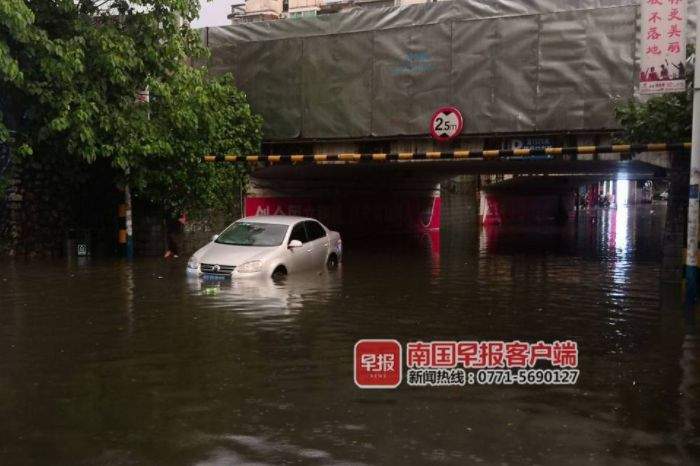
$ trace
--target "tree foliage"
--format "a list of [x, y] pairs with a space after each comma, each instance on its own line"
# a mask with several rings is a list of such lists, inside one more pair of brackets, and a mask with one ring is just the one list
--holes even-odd
[[[200, 163], [201, 156], [208, 153], [230, 151], [245, 153], [257, 151], [261, 135], [259, 118], [252, 113], [243, 94], [235, 88], [230, 76], [211, 78], [205, 66], [192, 65], [207, 56], [198, 32], [189, 28], [188, 23], [196, 16], [199, 6], [198, 0], [1, 0], [0, 9], [0, 140], [9, 143], [15, 153], [26, 159], [41, 158], [43, 162], [58, 157], [71, 159], [78, 163], [90, 163], [100, 159], [108, 159], [115, 171], [115, 182], [129, 182], [135, 194], [170, 209], [183, 209], [207, 206], [222, 200], [221, 194], [241, 177], [237, 170], [208, 167]], [[151, 103], [138, 103], [137, 94], [146, 89], [150, 90]]]
[[[692, 63], [685, 68], [690, 71], [686, 74], [686, 92], [664, 94], [645, 99], [633, 99], [617, 106], [615, 111], [617, 120], [621, 125], [623, 132], [621, 139], [627, 142], [638, 143], [663, 142], [683, 142], [690, 141], [692, 120], [693, 80]], [[688, 57], [694, 57], [692, 47], [688, 52]]]

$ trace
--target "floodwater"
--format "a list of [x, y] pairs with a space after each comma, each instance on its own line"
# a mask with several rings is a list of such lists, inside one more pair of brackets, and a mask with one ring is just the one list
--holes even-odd
[[[186, 257], [172, 263], [153, 258], [126, 263], [116, 260], [53, 262], [4, 261], [0, 266], [0, 465], [81, 465], [384, 464], [407, 465], [439, 464], [548, 465], [577, 464], [698, 464], [700, 457], [699, 351], [685, 339], [676, 293], [660, 288], [659, 275], [664, 208], [656, 205], [581, 214], [577, 221], [563, 227], [478, 228], [472, 220], [445, 227], [440, 235], [410, 240], [370, 238], [346, 242], [346, 260], [336, 272], [291, 277], [284, 283], [239, 283], [211, 286], [187, 279], [183, 273]], [[361, 390], [353, 384], [353, 344], [360, 338], [394, 338], [403, 343], [418, 340], [577, 340], [580, 350], [580, 378], [575, 386], [480, 386], [420, 388], [403, 385], [394, 390]]]

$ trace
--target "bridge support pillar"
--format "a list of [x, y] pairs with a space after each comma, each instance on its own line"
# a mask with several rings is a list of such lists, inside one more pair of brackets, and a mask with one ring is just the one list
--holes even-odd
[[478, 215], [479, 201], [477, 176], [473, 175], [459, 175], [459, 176], [449, 179], [441, 183], [441, 228], [461, 227], [475, 224]]
[[666, 221], [664, 230], [661, 278], [663, 282], [679, 282], [683, 275], [684, 251], [685, 245], [688, 202], [689, 174], [688, 159], [681, 154], [675, 153], [670, 154], [671, 162], [668, 171], [669, 184]]
[[480, 220], [483, 225], [514, 224], [534, 224], [554, 222], [563, 222], [576, 216], [576, 195], [579, 187], [568, 183], [567, 179], [523, 178], [508, 182], [493, 184], [480, 192]]

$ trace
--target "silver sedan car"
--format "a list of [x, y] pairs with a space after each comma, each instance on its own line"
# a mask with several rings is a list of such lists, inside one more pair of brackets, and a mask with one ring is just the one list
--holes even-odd
[[335, 268], [342, 259], [342, 241], [338, 232], [331, 231], [315, 219], [295, 216], [255, 216], [241, 219], [230, 225], [219, 235], [214, 236], [213, 240], [193, 254], [187, 265], [187, 274], [216, 278], [282, 277], [294, 272], [324, 267]]

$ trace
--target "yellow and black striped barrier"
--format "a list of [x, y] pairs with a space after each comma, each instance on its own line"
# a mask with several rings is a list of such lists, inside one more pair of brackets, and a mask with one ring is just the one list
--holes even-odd
[[592, 146], [557, 147], [533, 149], [462, 150], [433, 152], [363, 153], [317, 154], [277, 155], [210, 155], [204, 156], [204, 162], [246, 162], [250, 163], [263, 162], [277, 163], [360, 162], [426, 160], [507, 159], [515, 157], [554, 157], [568, 155], [619, 153], [660, 152], [690, 150], [692, 143], [653, 143], [651, 144], [624, 144]]
[[124, 188], [124, 202], [119, 204], [118, 205], [118, 243], [119, 253], [122, 254], [129, 259], [133, 258], [134, 251], [133, 236], [131, 202], [131, 197], [128, 185]]

